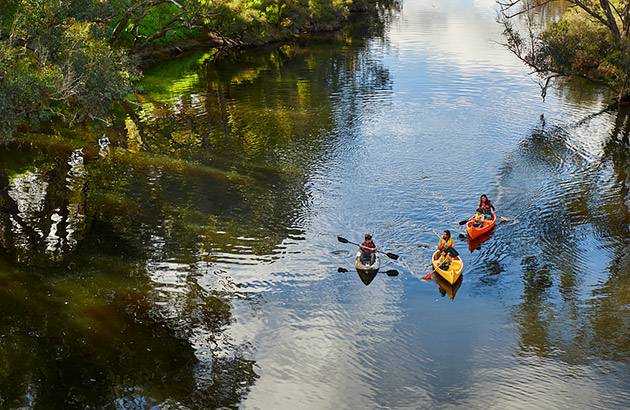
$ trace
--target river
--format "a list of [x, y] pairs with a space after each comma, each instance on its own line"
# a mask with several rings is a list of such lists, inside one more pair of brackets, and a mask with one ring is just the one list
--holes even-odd
[[[0, 149], [1, 220], [0, 295], [0, 408], [241, 408], [245, 409], [590, 408], [620, 409], [630, 407], [630, 271], [629, 124], [627, 111], [605, 110], [611, 95], [579, 80], [560, 82], [545, 98], [525, 67], [502, 46], [493, 0], [407, 0], [375, 17], [363, 15], [346, 30], [255, 50], [225, 53], [198, 52], [144, 70], [143, 92], [118, 108], [117, 120], [108, 128], [51, 126]], [[432, 270], [430, 258], [444, 229], [450, 229], [464, 263], [463, 280], [454, 287], [424, 276]], [[482, 193], [492, 199], [501, 222], [485, 241], [469, 244], [459, 223], [472, 215]], [[353, 268], [356, 246], [337, 241], [359, 242], [370, 232], [380, 250], [401, 256], [397, 261], [381, 253], [381, 271], [374, 277], [360, 277]]]

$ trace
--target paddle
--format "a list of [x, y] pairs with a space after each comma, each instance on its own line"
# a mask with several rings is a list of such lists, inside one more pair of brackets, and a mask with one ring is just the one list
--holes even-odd
[[[399, 257], [399, 255], [392, 253], [387, 252], [383, 252], [376, 250], [376, 252], [383, 253], [393, 260], [397, 260]], [[344, 243], [348, 243], [359, 246], [363, 246], [362, 245], [349, 241], [343, 237], [337, 236], [337, 240], [340, 242]], [[372, 248], [366, 248], [369, 249], [374, 249]]]
[[424, 280], [430, 280], [432, 276], [432, 275], [438, 268], [437, 266], [435, 269], [424, 277]]
[[[466, 220], [465, 220], [458, 222], [459, 225], [463, 225], [465, 224], [473, 218], [475, 217], [473, 215], [472, 217]], [[502, 220], [504, 218], [500, 217], [498, 217]]]
[[[391, 269], [384, 272], [389, 276], [396, 276], [400, 273], [398, 271], [394, 269]], [[348, 270], [342, 267], [337, 268], [337, 272], [341, 273], [345, 273], [349, 271]]]

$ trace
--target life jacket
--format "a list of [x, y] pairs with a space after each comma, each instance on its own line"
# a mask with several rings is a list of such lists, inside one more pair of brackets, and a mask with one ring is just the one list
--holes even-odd
[[483, 223], [484, 219], [484, 215], [480, 213], [477, 213], [474, 218], [475, 222], [478, 223]]
[[376, 252], [374, 251], [376, 250], [372, 249], [376, 247], [373, 241], [363, 241], [361, 251], [368, 254]]
[[441, 255], [441, 253], [438, 259], [438, 267], [440, 267], [442, 269], [448, 270], [450, 266], [450, 262], [448, 260], [448, 255]]
[[439, 238], [441, 238], [440, 242], [444, 244], [444, 247], [448, 248], [452, 248], [454, 244], [453, 238], [452, 236], [447, 240], [446, 241], [441, 237]]
[[489, 200], [484, 203], [480, 203], [479, 207], [483, 209], [483, 213], [486, 214], [491, 214], [491, 209], [494, 208], [490, 202]]

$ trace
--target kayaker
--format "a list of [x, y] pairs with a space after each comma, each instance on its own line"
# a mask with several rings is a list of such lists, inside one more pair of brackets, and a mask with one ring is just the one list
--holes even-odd
[[479, 207], [478, 207], [476, 211], [476, 215], [474, 217], [474, 222], [472, 226], [475, 227], [483, 227], [485, 218], [484, 212], [483, 208]]
[[451, 234], [449, 230], [445, 230], [443, 234], [440, 238], [440, 240], [438, 246], [438, 251], [441, 251], [440, 252], [444, 249], [446, 249], [453, 248], [454, 244], [453, 237], [452, 239]]
[[490, 201], [485, 194], [482, 194], [480, 198], [480, 202], [479, 203], [478, 208], [482, 208], [485, 219], [491, 220], [494, 216], [494, 207]]
[[438, 258], [438, 265], [439, 269], [445, 270], [445, 271], [449, 269], [452, 261], [452, 259], [449, 253], [446, 249], [442, 249]]
[[370, 264], [374, 264], [375, 260], [375, 253], [377, 249], [374, 243], [370, 234], [366, 234], [364, 238], [364, 242], [358, 247], [361, 252], [361, 259], [362, 261], [366, 260], [370, 260]]

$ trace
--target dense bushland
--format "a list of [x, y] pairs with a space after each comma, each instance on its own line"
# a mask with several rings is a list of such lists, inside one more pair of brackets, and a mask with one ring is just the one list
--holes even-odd
[[141, 55], [174, 42], [189, 38], [230, 45], [260, 43], [307, 31], [334, 29], [344, 22], [352, 9], [366, 9], [373, 0], [82, 0], [3, 0], [0, 4], [0, 138], [6, 141], [19, 129], [37, 129], [42, 121], [59, 118], [70, 123], [89, 119], [107, 122], [113, 101], [121, 99], [133, 92], [141, 74], [138, 68]]

